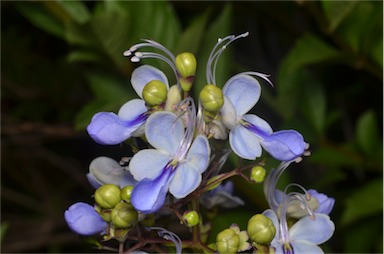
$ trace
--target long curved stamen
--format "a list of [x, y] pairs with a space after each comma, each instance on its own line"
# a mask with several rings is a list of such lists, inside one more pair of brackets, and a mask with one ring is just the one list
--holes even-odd
[[[245, 37], [249, 35], [249, 31], [244, 33], [237, 36], [231, 35], [226, 37], [222, 39], [219, 38], [217, 43], [212, 50], [207, 62], [206, 71], [206, 75], [207, 83], [210, 84], [216, 84], [215, 75], [217, 63], [220, 56], [229, 44], [238, 39], [241, 38]], [[222, 45], [217, 51], [215, 50], [221, 45]]]
[[180, 238], [174, 233], [163, 228], [159, 227], [149, 227], [146, 229], [153, 230], [159, 230], [158, 233], [158, 235], [166, 240], [172, 241], [175, 245], [176, 249], [176, 253], [181, 253], [182, 249], [182, 242]]
[[274, 86], [272, 82], [269, 79], [269, 77], [270, 75], [262, 73], [250, 71], [246, 72], [242, 72], [241, 74], [256, 76], [261, 78], [268, 82], [272, 87]]
[[303, 191], [303, 193], [295, 192], [289, 192], [292, 193], [299, 195], [305, 195], [307, 201], [309, 201], [311, 198], [311, 196], [305, 188], [299, 184], [295, 183], [291, 183], [289, 184], [288, 184], [284, 190], [284, 193], [287, 194], [288, 194], [288, 189], [291, 187], [296, 187]]
[[190, 97], [189, 97], [180, 102], [181, 107], [187, 107], [183, 110], [185, 110], [184, 114], [186, 114], [187, 118], [187, 124], [183, 139], [175, 155], [175, 159], [180, 160], [184, 159], [185, 158], [190, 147], [192, 143], [196, 124], [196, 110], [194, 102], [192, 98]]

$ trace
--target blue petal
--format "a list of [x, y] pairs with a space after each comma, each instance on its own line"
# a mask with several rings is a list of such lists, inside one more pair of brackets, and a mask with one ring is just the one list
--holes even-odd
[[316, 213], [330, 214], [333, 208], [335, 203], [335, 199], [334, 198], [330, 198], [326, 195], [321, 193], [319, 193], [315, 190], [311, 189], [307, 192], [318, 200], [320, 205], [319, 206], [316, 210]]
[[224, 95], [228, 97], [228, 98], [232, 103], [236, 109], [237, 115], [243, 115], [253, 108], [259, 99], [261, 92], [261, 88], [259, 82], [254, 78], [248, 75], [238, 74], [229, 79], [224, 86], [222, 91]]
[[134, 176], [135, 180], [140, 181], [146, 178], [153, 179], [160, 175], [163, 169], [172, 158], [168, 153], [154, 149], [146, 149], [140, 151], [134, 155], [129, 164], [129, 169], [130, 173]]
[[181, 119], [177, 117], [174, 113], [170, 112], [163, 111], [161, 112], [157, 112], [151, 115], [148, 119], [146, 124], [145, 133], [147, 139], [150, 144], [157, 149], [164, 150], [170, 154], [175, 155], [184, 137], [184, 126]]
[[102, 232], [107, 227], [107, 223], [103, 220], [91, 205], [82, 202], [78, 202], [69, 207], [65, 212], [64, 216], [67, 223], [71, 230], [81, 235], [91, 235]]
[[291, 243], [294, 253], [295, 254], [324, 254], [323, 250], [318, 246], [317, 245], [307, 241], [301, 240], [297, 240], [299, 241], [292, 241]]
[[124, 104], [118, 111], [118, 115], [122, 120], [127, 121], [133, 121], [133, 120], [138, 118], [138, 116], [143, 115], [148, 111], [148, 110], [145, 104], [145, 101], [140, 99], [132, 99]]
[[168, 191], [169, 184], [173, 177], [174, 173], [171, 167], [165, 167], [160, 175], [156, 178], [152, 180], [147, 178], [139, 182], [133, 189], [131, 195], [131, 202], [137, 211], [141, 212], [145, 214], [151, 214], [157, 212], [164, 204], [166, 195]]
[[144, 86], [148, 83], [153, 80], [158, 80], [162, 82], [169, 88], [169, 86], [167, 78], [163, 72], [156, 68], [148, 65], [144, 65], [137, 68], [132, 72], [131, 79], [131, 83], [134, 89], [140, 98], [142, 98], [142, 93]]
[[255, 135], [250, 131], [243, 126], [242, 125], [238, 125], [233, 129], [232, 129], [230, 133], [229, 138], [230, 145], [232, 149], [239, 157], [250, 160], [254, 160], [261, 155], [262, 152], [259, 140], [256, 135]]
[[305, 150], [306, 144], [301, 134], [294, 130], [283, 130], [281, 131], [275, 132], [268, 136], [267, 136], [260, 140], [262, 146], [266, 151], [275, 158], [282, 161], [289, 161], [301, 156]]
[[187, 163], [181, 163], [177, 166], [175, 175], [170, 184], [169, 189], [170, 193], [178, 199], [183, 198], [192, 192], [198, 187], [201, 182], [202, 178], [201, 173]]
[[187, 160], [189, 165], [192, 166], [201, 173], [203, 173], [207, 168], [209, 163], [210, 155], [210, 147], [208, 141], [206, 137], [201, 135], [198, 135], [193, 142], [188, 152], [187, 156]]
[[232, 129], [238, 124], [238, 118], [236, 110], [234, 106], [230, 100], [225, 96], [224, 97], [224, 103], [221, 109], [221, 120], [225, 127], [231, 130]]
[[248, 128], [254, 132], [257, 135], [261, 137], [264, 137], [269, 135], [273, 133], [273, 131], [270, 125], [263, 119], [253, 114], [247, 114], [242, 116], [242, 119], [251, 124]]
[[308, 216], [304, 217], [297, 222], [290, 228], [289, 233], [289, 237], [292, 241], [297, 240], [303, 240], [311, 242], [318, 245], [323, 243], [330, 239], [333, 234], [335, 229], [335, 225], [330, 219], [328, 215], [323, 214], [315, 213], [315, 220], [313, 220]]

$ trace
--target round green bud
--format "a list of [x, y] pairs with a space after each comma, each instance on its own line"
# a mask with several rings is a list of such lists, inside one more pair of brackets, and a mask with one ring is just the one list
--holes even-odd
[[183, 219], [187, 222], [187, 226], [191, 227], [195, 226], [199, 224], [199, 216], [197, 212], [193, 210], [194, 211], [186, 211], [183, 216]]
[[148, 105], [152, 106], [156, 106], [162, 103], [166, 100], [168, 90], [166, 85], [162, 82], [158, 80], [152, 80], [145, 85], [142, 92], [142, 96], [144, 100]]
[[201, 102], [204, 109], [210, 112], [217, 113], [219, 112], [224, 103], [224, 97], [221, 89], [218, 87], [214, 85], [210, 84], [207, 84], [201, 91], [199, 97]]
[[185, 52], [178, 54], [176, 57], [176, 68], [181, 77], [186, 78], [193, 76], [195, 76], [196, 68], [197, 64], [195, 56], [191, 53], [187, 52]]
[[101, 208], [97, 203], [95, 206], [95, 209], [102, 219], [107, 222], [111, 222], [111, 209], [105, 209]]
[[252, 168], [251, 173], [251, 178], [254, 182], [259, 183], [263, 182], [265, 179], [266, 175], [266, 171], [263, 167], [259, 166], [256, 166]]
[[255, 214], [248, 222], [247, 230], [251, 240], [258, 244], [268, 245], [273, 239], [275, 235], [276, 231], [276, 230], [271, 219], [262, 214]]
[[114, 208], [121, 200], [120, 195], [121, 189], [115, 185], [111, 184], [105, 184], [100, 187], [95, 191], [94, 198], [97, 204], [102, 208], [109, 209]]
[[238, 234], [233, 230], [229, 228], [227, 228], [219, 233], [216, 238], [216, 243], [217, 251], [220, 253], [224, 253], [233, 254], [238, 252], [238, 249], [240, 245], [240, 238]]
[[124, 202], [119, 202], [113, 209], [111, 213], [111, 217], [113, 225], [117, 228], [128, 228], [135, 224], [137, 222], [138, 218], [138, 212], [134, 209], [132, 205]]
[[120, 195], [121, 199], [122, 200], [128, 203], [130, 203], [130, 199], [133, 188], [133, 186], [125, 186], [121, 191]]

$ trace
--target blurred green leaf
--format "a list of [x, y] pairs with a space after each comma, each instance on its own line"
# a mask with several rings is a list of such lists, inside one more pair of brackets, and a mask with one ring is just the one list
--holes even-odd
[[102, 59], [99, 54], [96, 53], [88, 50], [77, 50], [70, 52], [67, 57], [67, 60], [70, 62], [102, 62]]
[[380, 138], [378, 128], [378, 123], [375, 115], [373, 111], [369, 110], [359, 117], [357, 121], [356, 128], [356, 135], [357, 143], [364, 153], [368, 155], [374, 153], [376, 149], [380, 146]]
[[358, 1], [324, 1], [324, 0], [321, 2], [325, 14], [328, 20], [329, 24], [329, 28], [328, 28], [330, 32], [333, 32], [340, 24], [351, 12], [356, 6], [358, 3]]
[[370, 182], [363, 187], [358, 189], [348, 197], [345, 201], [345, 210], [342, 217], [341, 222], [343, 225], [348, 224], [358, 220], [362, 220], [365, 218], [382, 213], [383, 209], [383, 183], [381, 177], [380, 179], [374, 180]]
[[0, 244], [3, 241], [4, 237], [5, 234], [9, 226], [9, 223], [5, 222], [2, 222], [0, 228], [1, 226], [0, 231]]
[[53, 2], [48, 1], [48, 4], [57, 4], [72, 18], [70, 19], [80, 24], [84, 24], [85, 23], [90, 19], [91, 15], [89, 11], [85, 5], [82, 1], [78, 1], [73, 0], [71, 1], [59, 0], [55, 0], [57, 1], [51, 1]]

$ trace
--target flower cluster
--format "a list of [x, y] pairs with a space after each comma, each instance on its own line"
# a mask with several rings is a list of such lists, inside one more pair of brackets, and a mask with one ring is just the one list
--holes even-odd
[[[261, 93], [260, 80], [273, 85], [266, 74], [250, 71], [235, 74], [222, 86], [216, 83], [215, 73], [219, 57], [231, 43], [249, 35], [245, 33], [237, 36], [232, 35], [218, 40], [208, 59], [206, 67], [206, 84], [200, 92], [198, 98], [192, 98], [190, 91], [193, 87], [197, 63], [193, 54], [185, 52], [175, 56], [164, 46], [152, 40], [145, 40], [122, 53], [136, 64], [147, 58], [160, 59], [171, 67], [175, 77], [168, 77], [159, 69], [149, 65], [141, 65], [132, 72], [131, 83], [139, 98], [131, 100], [124, 104], [117, 113], [103, 112], [95, 114], [87, 128], [90, 137], [100, 145], [117, 145], [131, 138], [142, 138], [149, 146], [145, 149], [139, 150], [131, 157], [125, 157], [119, 162], [107, 157], [98, 157], [91, 162], [87, 177], [94, 189], [95, 206], [80, 202], [73, 205], [65, 212], [65, 219], [72, 230], [81, 235], [103, 234], [105, 240], [116, 238], [120, 243], [119, 251], [165, 251], [171, 241], [175, 247], [174, 251], [180, 253], [184, 247], [206, 252], [233, 253], [245, 251], [252, 248], [256, 251], [267, 253], [271, 250], [277, 253], [307, 253], [315, 250], [333, 234], [334, 226], [328, 215], [335, 201], [313, 190], [307, 191], [301, 187], [303, 193], [276, 190], [277, 180], [288, 165], [306, 155], [308, 146], [301, 134], [294, 130], [274, 131], [266, 121], [250, 112], [259, 100]], [[218, 206], [228, 209], [244, 204], [243, 200], [233, 195], [233, 182], [222, 182], [233, 176], [240, 175], [250, 182], [263, 183], [266, 173], [261, 161], [255, 161], [262, 156], [263, 149], [272, 157], [282, 162], [280, 166], [270, 172], [264, 183], [266, 196], [270, 209], [251, 218], [247, 230], [242, 231], [235, 223], [217, 235], [215, 243], [207, 244], [211, 224], [204, 219], [202, 209], [218, 212]], [[171, 217], [173, 213], [192, 235], [192, 240], [184, 241], [174, 233], [155, 225], [163, 225], [160, 218]], [[229, 171], [223, 167], [231, 152], [247, 161], [246, 165]], [[287, 223], [288, 218], [296, 220], [293, 225]], [[175, 79], [175, 84], [171, 86], [169, 80]]]

